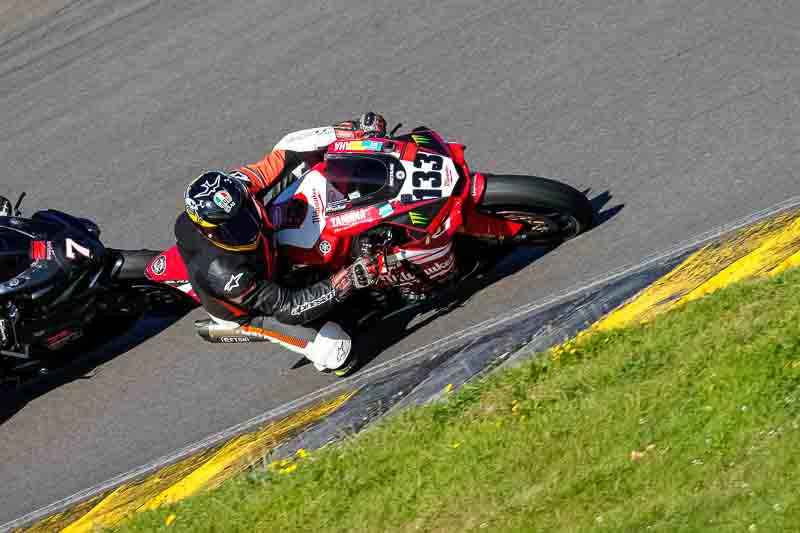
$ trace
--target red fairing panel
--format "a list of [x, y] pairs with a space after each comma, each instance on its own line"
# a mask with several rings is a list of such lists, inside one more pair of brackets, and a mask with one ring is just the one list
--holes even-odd
[[178, 251], [177, 246], [173, 246], [155, 258], [148, 266], [145, 271], [146, 276], [152, 281], [166, 283], [170, 282], [177, 283], [188, 283], [188, 273], [185, 265]]
[[187, 270], [182, 258], [179, 253], [177, 246], [173, 246], [158, 256], [149, 264], [145, 270], [145, 274], [151, 281], [162, 283], [185, 293], [193, 299], [198, 300], [197, 296], [190, 284]]
[[523, 224], [510, 221], [497, 217], [485, 214], [475, 210], [471, 210], [465, 215], [463, 225], [460, 231], [466, 234], [481, 238], [497, 238], [501, 239], [513, 237], [523, 229]]
[[486, 182], [486, 178], [481, 173], [477, 172], [472, 176], [471, 185], [471, 189], [470, 193], [472, 197], [474, 204], [478, 204], [482, 198], [485, 191]]

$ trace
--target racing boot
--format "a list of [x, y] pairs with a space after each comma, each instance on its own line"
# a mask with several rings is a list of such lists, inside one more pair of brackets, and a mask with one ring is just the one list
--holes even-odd
[[340, 377], [347, 375], [356, 366], [357, 358], [352, 353], [352, 342], [349, 336], [338, 324], [329, 321], [320, 329], [310, 346], [305, 355], [314, 365], [318, 371], [331, 371], [336, 375]]

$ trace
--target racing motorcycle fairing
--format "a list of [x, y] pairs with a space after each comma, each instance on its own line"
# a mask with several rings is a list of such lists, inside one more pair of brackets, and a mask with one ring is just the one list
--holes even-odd
[[97, 314], [97, 300], [112, 283], [112, 271], [117, 265], [116, 257], [98, 240], [99, 230], [95, 224], [54, 210], [39, 211], [32, 218], [12, 217], [0, 217], [0, 247], [4, 256], [8, 253], [15, 254], [19, 271], [9, 278], [0, 279], [0, 356], [0, 381], [2, 381], [8, 358], [31, 359], [31, 350], [56, 351], [73, 341], [84, 336], [85, 328]]
[[[73, 294], [87, 290], [97, 281], [96, 276], [87, 275], [87, 267], [100, 265], [106, 259], [106, 249], [87, 226], [87, 222], [55, 210], [38, 212], [32, 219], [13, 217], [0, 217], [0, 236], [3, 240], [4, 255], [10, 249], [20, 264], [28, 263], [26, 268], [12, 277], [0, 281], [0, 297], [9, 297], [16, 293], [23, 292], [30, 295], [31, 299], [52, 304], [67, 300]], [[56, 275], [73, 279], [73, 285], [67, 295], [50, 292]], [[27, 243], [26, 259], [19, 254]], [[11, 246], [16, 240], [16, 247]]]
[[[475, 209], [485, 187], [483, 175], [472, 175], [464, 158], [465, 146], [446, 142], [434, 130], [417, 128], [411, 132], [391, 139], [375, 138], [332, 142], [323, 160], [314, 165], [287, 187], [272, 197], [266, 207], [282, 257], [290, 266], [333, 273], [369, 248], [385, 256], [377, 287], [415, 286], [420, 291], [423, 285], [445, 278], [455, 270], [452, 240], [457, 232], [500, 240], [515, 235], [523, 226]], [[167, 284], [193, 296], [186, 271], [177, 249], [173, 247], [155, 259], [145, 272], [150, 280]]]
[[[278, 243], [291, 263], [314, 264], [332, 270], [340, 268], [349, 255], [352, 238], [378, 225], [386, 225], [406, 234], [404, 240], [411, 244], [431, 239], [432, 234], [446, 232], [451, 236], [460, 225], [462, 200], [452, 193], [463, 191], [463, 174], [449, 155], [448, 146], [433, 132], [425, 129], [425, 133], [414, 133], [392, 140], [374, 138], [355, 141], [338, 141], [331, 144], [324, 160], [275, 198], [270, 208], [270, 214], [276, 224]], [[308, 206], [301, 220], [283, 215], [300, 212], [301, 205]], [[442, 224], [447, 217], [451, 219], [448, 224]], [[421, 148], [415, 140], [425, 143]]]

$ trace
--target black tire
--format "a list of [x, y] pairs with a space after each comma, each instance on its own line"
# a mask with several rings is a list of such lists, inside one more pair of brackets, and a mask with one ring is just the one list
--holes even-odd
[[529, 229], [519, 236], [519, 241], [534, 243], [558, 243], [576, 236], [592, 227], [594, 214], [592, 206], [584, 194], [568, 185], [554, 180], [534, 176], [516, 175], [497, 175], [487, 174], [485, 191], [478, 202], [478, 207], [483, 210], [510, 220], [526, 223]]

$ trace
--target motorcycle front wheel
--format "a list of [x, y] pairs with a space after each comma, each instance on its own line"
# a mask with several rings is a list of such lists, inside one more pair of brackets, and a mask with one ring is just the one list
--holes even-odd
[[592, 206], [584, 194], [569, 185], [553, 180], [534, 176], [518, 175], [501, 175], [487, 174], [485, 189], [477, 205], [479, 209], [500, 217], [523, 225], [523, 229], [514, 239], [518, 241], [533, 244], [557, 244], [577, 236], [590, 228], [594, 217]]

